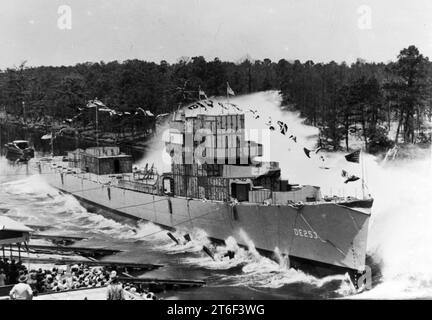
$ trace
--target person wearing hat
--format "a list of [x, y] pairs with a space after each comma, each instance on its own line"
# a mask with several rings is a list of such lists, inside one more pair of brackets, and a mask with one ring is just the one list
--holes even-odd
[[19, 283], [15, 285], [14, 286], [10, 292], [9, 295], [12, 300], [32, 300], [33, 296], [33, 292], [29, 284], [27, 284], [27, 277], [24, 275], [19, 278]]
[[108, 286], [107, 296], [107, 300], [125, 300], [122, 284], [120, 283], [116, 274], [111, 274], [110, 278], [110, 282]]

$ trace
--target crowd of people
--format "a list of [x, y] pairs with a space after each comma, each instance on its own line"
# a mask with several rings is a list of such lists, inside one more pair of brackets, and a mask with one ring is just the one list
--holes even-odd
[[78, 264], [70, 265], [63, 269], [56, 267], [49, 269], [36, 268], [30, 270], [19, 261], [11, 260], [4, 258], [0, 263], [0, 286], [16, 284], [15, 288], [10, 292], [21, 291], [27, 296], [37, 295], [38, 293], [59, 292], [69, 290], [91, 288], [108, 286], [108, 292], [107, 299], [112, 300], [121, 300], [125, 299], [124, 290], [132, 294], [129, 298], [139, 298], [149, 300], [156, 300], [156, 296], [139, 285], [135, 285], [131, 283], [122, 284], [118, 279], [117, 272], [103, 267], [90, 267], [84, 264]]
[[67, 267], [67, 269], [61, 269], [54, 267], [51, 269], [44, 269], [40, 268], [28, 270], [26, 266], [19, 262], [5, 258], [0, 261], [0, 285], [4, 285], [15, 284], [22, 281], [24, 277], [34, 292], [62, 291], [81, 288], [88, 288], [105, 286], [110, 281], [110, 272], [102, 267], [89, 267], [83, 264], [77, 264]]
[[3, 258], [5, 259], [0, 259], [0, 286], [2, 286], [10, 284], [14, 284], [18, 282], [19, 277], [26, 268], [20, 261], [13, 260], [15, 259], [10, 260], [7, 258]]

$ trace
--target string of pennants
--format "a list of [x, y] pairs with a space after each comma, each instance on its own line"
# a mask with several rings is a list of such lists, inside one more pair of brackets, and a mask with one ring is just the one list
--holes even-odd
[[[262, 117], [258, 114], [258, 110], [249, 108], [249, 109], [244, 110], [236, 104], [228, 102], [223, 103], [214, 101], [208, 98], [204, 91], [199, 88], [198, 94], [200, 100], [193, 103], [187, 108], [191, 110], [203, 109], [207, 112], [208, 108], [213, 109], [216, 105], [225, 110], [232, 108], [238, 112], [247, 112], [251, 113], [254, 119], [259, 119]], [[134, 113], [128, 112], [120, 112], [108, 107], [96, 98], [88, 102], [85, 109], [98, 108], [98, 111], [109, 113], [110, 117], [115, 116], [123, 117], [124, 116], [135, 116], [141, 113], [143, 116], [154, 117], [153, 113], [138, 107]], [[288, 132], [289, 128], [285, 122], [277, 120], [275, 124], [270, 116], [265, 124], [269, 129], [271, 131], [276, 131], [276, 127], [280, 133], [295, 143], [297, 143], [297, 137], [293, 134]], [[341, 176], [345, 179], [344, 183], [353, 182], [359, 180], [360, 178], [347, 172], [346, 170], [342, 170]], [[359, 163], [360, 150], [357, 150], [345, 156], [346, 160], [349, 162]], [[310, 150], [304, 146], [303, 150], [307, 158], [311, 160], [311, 155], [317, 156], [321, 148]], [[326, 160], [323, 155], [319, 155], [319, 159], [321, 163], [320, 169], [328, 170], [331, 168], [325, 165]], [[71, 119], [66, 119], [66, 122], [72, 122], [82, 115], [83, 108], [77, 108], [81, 112]], [[227, 81], [227, 97], [236, 95], [230, 87]], [[201, 100], [202, 96], [206, 100]]]
[[108, 112], [110, 117], [116, 116], [119, 117], [129, 116], [127, 117], [133, 116], [142, 115], [146, 117], [154, 117], [154, 114], [150, 110], [146, 110], [140, 107], [136, 108], [135, 112], [131, 112], [125, 111], [126, 112], [117, 111], [113, 109], [106, 106], [106, 105], [96, 98], [96, 99], [88, 101], [87, 105], [83, 108], [77, 107], [79, 113], [73, 117], [65, 120], [68, 124], [73, 122], [83, 115], [84, 110], [98, 107], [98, 112]]
[[[198, 101], [188, 106], [188, 109], [195, 110], [200, 108], [206, 111], [210, 108], [214, 108], [216, 104], [225, 110], [229, 110], [230, 107], [239, 112], [248, 112], [252, 114], [254, 119], [258, 119], [261, 117], [256, 109], [248, 109], [244, 110], [235, 104], [227, 102], [224, 103], [220, 102], [215, 102], [207, 98], [207, 96], [204, 91], [199, 88], [199, 98], [205, 97], [205, 100]], [[288, 133], [289, 127], [285, 122], [277, 120], [275, 124], [270, 116], [265, 124], [269, 129], [270, 131], [274, 131], [278, 130], [281, 134], [286, 136], [295, 143], [297, 143], [297, 138], [294, 134]], [[318, 148], [314, 150], [310, 150], [304, 146], [303, 150], [307, 158], [311, 160], [311, 155], [317, 156], [321, 163], [319, 167], [321, 169], [327, 170], [331, 169], [330, 167], [325, 165], [326, 161], [324, 155], [317, 155], [322, 148]], [[347, 172], [346, 170], [342, 170], [341, 174], [345, 184], [359, 180], [360, 178]], [[360, 161], [360, 150], [357, 150], [345, 156], [346, 161], [350, 162], [359, 163]], [[234, 95], [234, 91], [230, 88], [227, 82], [227, 97], [230, 95]]]

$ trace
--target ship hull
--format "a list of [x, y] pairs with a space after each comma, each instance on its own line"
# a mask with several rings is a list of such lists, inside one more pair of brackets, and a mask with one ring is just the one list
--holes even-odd
[[150, 221], [165, 228], [186, 231], [202, 228], [211, 240], [223, 241], [232, 235], [241, 246], [248, 246], [251, 242], [260, 251], [272, 253], [277, 247], [282, 254], [289, 255], [291, 266], [308, 270], [308, 266], [321, 268], [324, 274], [340, 273], [346, 271], [363, 271], [366, 255], [366, 241], [370, 214], [333, 203], [323, 203], [298, 207], [286, 205], [265, 205], [253, 203], [241, 203], [234, 205], [224, 202], [154, 195], [127, 189], [104, 185], [79, 175], [55, 173], [51, 170], [44, 175], [50, 185], [60, 190], [73, 195], [85, 205], [100, 208], [114, 216]]

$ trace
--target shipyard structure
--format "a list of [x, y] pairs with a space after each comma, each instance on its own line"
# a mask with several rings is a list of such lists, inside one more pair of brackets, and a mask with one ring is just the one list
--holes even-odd
[[64, 192], [72, 194], [85, 205], [101, 208], [113, 215], [150, 221], [167, 229], [188, 232], [194, 229], [203, 229], [211, 240], [223, 241], [232, 235], [240, 245], [247, 246], [249, 239], [262, 252], [271, 254], [276, 250], [289, 257], [290, 266], [320, 275], [325, 275], [349, 272], [356, 286], [359, 274], [364, 273], [369, 220], [371, 213], [372, 199], [357, 199], [352, 197], [332, 199], [322, 198], [319, 186], [308, 186], [281, 179], [281, 171], [277, 162], [264, 162], [255, 160], [263, 154], [263, 145], [245, 139], [245, 120], [243, 114], [208, 115], [204, 114], [188, 115], [181, 109], [169, 120], [169, 132], [166, 141], [166, 151], [171, 157], [171, 172], [158, 173], [154, 167], [142, 170], [134, 168], [131, 156], [121, 153], [118, 147], [97, 147], [69, 152], [67, 161], [57, 162], [39, 162], [39, 171], [51, 185]]

